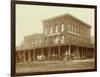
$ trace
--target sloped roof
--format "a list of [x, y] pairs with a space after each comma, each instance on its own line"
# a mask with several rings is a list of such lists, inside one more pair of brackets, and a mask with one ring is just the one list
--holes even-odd
[[63, 14], [63, 15], [56, 16], [46, 19], [42, 20], [42, 22], [46, 22], [51, 20], [63, 17], [67, 16], [65, 17], [69, 17], [79, 22], [88, 26], [88, 27], [92, 27], [90, 25], [86, 23], [74, 16], [68, 13], [67, 14]]

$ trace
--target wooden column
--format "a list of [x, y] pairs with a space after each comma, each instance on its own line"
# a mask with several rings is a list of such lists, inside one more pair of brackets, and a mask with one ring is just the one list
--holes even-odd
[[80, 59], [82, 59], [82, 47], [80, 47]]
[[18, 62], [18, 51], [16, 51], [16, 65]]
[[51, 50], [50, 52], [50, 46], [48, 49], [48, 59], [50, 58], [50, 54]]
[[81, 59], [83, 59], [83, 48], [81, 46]]
[[25, 62], [25, 50], [23, 50], [23, 62]]
[[18, 58], [19, 56], [19, 64], [21, 61], [21, 55], [19, 50], [18, 56], [19, 54]]
[[26, 61], [26, 57], [25, 52], [24, 50], [24, 61]]
[[84, 60], [84, 48], [82, 46], [82, 57]]
[[70, 56], [71, 51], [70, 44], [69, 47], [68, 53]]
[[86, 53], [85, 55], [86, 51], [86, 48], [84, 48], [84, 58], [86, 58]]
[[95, 48], [91, 48], [90, 53], [91, 53], [91, 57], [94, 58], [95, 58], [96, 54], [95, 56], [96, 52], [95, 54]]
[[60, 52], [60, 46], [58, 46], [58, 56], [60, 59], [61, 52], [60, 54], [61, 50]]
[[88, 47], [87, 49], [86, 47], [85, 54], [85, 58], [87, 58]]
[[84, 60], [86, 56], [86, 54], [85, 56], [86, 48], [83, 48]]
[[33, 49], [33, 61], [35, 61], [35, 49]]
[[79, 47], [79, 58], [81, 58], [81, 47]]
[[22, 52], [22, 60], [24, 63], [24, 49]]
[[30, 61], [30, 50], [28, 50], [28, 61]]
[[23, 64], [23, 51], [21, 51], [21, 61]]
[[80, 57], [79, 53], [79, 49], [78, 48], [80, 47], [76, 46], [76, 54], [78, 55], [76, 55], [78, 59]]

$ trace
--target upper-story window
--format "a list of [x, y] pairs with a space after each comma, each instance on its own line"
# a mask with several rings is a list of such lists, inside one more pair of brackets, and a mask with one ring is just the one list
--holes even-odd
[[72, 24], [71, 29], [71, 31], [74, 31], [74, 26]]
[[47, 44], [48, 41], [46, 37], [44, 40], [45, 45], [46, 44]]
[[47, 28], [45, 28], [44, 33], [47, 34]]
[[68, 26], [69, 30], [71, 30], [71, 25], [69, 23]]
[[54, 32], [53, 31], [52, 26], [50, 26], [50, 33]]
[[58, 31], [58, 25], [56, 25], [56, 34]]
[[90, 29], [87, 29], [87, 36], [90, 36]]
[[72, 42], [72, 35], [70, 33], [70, 42]]
[[74, 25], [75, 30], [73, 31], [77, 32], [77, 27], [78, 26]]
[[81, 32], [81, 34], [84, 35], [84, 31], [82, 27]]
[[28, 42], [26, 40], [25, 45], [25, 47], [28, 47]]
[[41, 44], [42, 42], [41, 38], [39, 43]]
[[30, 48], [30, 44], [31, 44], [29, 40], [27, 43], [28, 48], [29, 46]]
[[77, 29], [77, 33], [79, 33], [80, 28], [78, 26]]
[[80, 31], [82, 31], [81, 27], [79, 30], [80, 35], [82, 32]]
[[38, 42], [37, 38], [35, 41], [35, 46], [37, 46]]
[[61, 32], [65, 31], [64, 30], [64, 24], [61, 24]]
[[32, 43], [33, 46], [34, 44], [34, 40], [33, 39], [31, 43]]
[[52, 37], [49, 37], [49, 44], [53, 44], [53, 42]]

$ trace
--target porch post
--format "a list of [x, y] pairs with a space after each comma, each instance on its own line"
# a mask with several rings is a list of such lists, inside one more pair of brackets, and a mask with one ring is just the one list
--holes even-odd
[[21, 63], [21, 57], [20, 50], [18, 56], [19, 54], [19, 63]]
[[84, 46], [83, 50], [84, 56], [84, 60], [85, 58], [85, 54], [86, 48]]
[[30, 50], [28, 50], [28, 61], [30, 61]]
[[79, 49], [78, 48], [80, 47], [76, 46], [76, 51], [77, 57], [78, 59], [80, 55], [79, 54]]
[[23, 51], [24, 63], [26, 61], [25, 54], [25, 50]]
[[68, 53], [70, 56], [71, 51], [70, 44], [69, 47]]
[[61, 53], [60, 52], [60, 46], [58, 46], [58, 57], [60, 58]]
[[33, 59], [35, 62], [35, 49], [33, 49]]
[[50, 48], [49, 46], [48, 55], [48, 60], [50, 57]]

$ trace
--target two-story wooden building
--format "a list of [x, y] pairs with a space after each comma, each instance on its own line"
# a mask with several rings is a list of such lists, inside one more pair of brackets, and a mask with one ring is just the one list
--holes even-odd
[[28, 61], [32, 62], [37, 60], [37, 56], [44, 56], [45, 58], [45, 60], [63, 60], [64, 56], [64, 55], [68, 55], [73, 56], [73, 59], [82, 59], [93, 58], [94, 56], [94, 47], [92, 43], [91, 45], [91, 26], [87, 24], [73, 16], [69, 14], [66, 14], [58, 16], [43, 20], [43, 33], [30, 35], [29, 36], [25, 36], [24, 39], [23, 46], [16, 49], [16, 61], [19, 62], [24, 62]]

